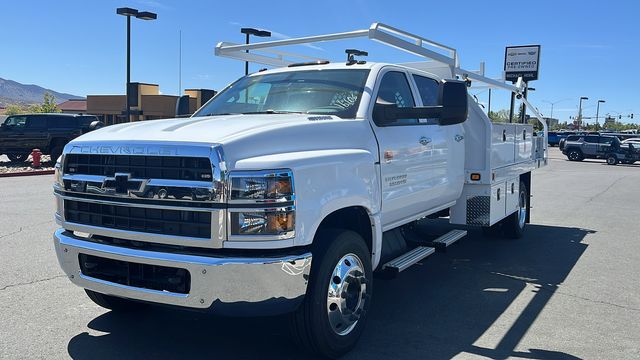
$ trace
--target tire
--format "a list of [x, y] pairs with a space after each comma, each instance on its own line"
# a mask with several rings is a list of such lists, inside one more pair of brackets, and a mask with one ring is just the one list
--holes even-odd
[[85, 289], [87, 296], [97, 305], [110, 310], [120, 312], [131, 312], [146, 309], [149, 305], [147, 304], [126, 299], [103, 294], [95, 292], [91, 290]]
[[17, 154], [13, 153], [15, 154], [7, 154], [7, 156], [12, 163], [18, 163], [25, 162], [27, 159], [29, 155], [28, 153], [24, 154]]
[[567, 153], [567, 158], [571, 161], [581, 161], [585, 158], [584, 157], [581, 151], [577, 149], [570, 149]]
[[[372, 287], [372, 278], [371, 253], [360, 235], [352, 231], [334, 229], [320, 232], [315, 240], [320, 246], [314, 252], [310, 280], [304, 301], [298, 309], [290, 315], [290, 329], [296, 343], [311, 352], [331, 358], [341, 357], [355, 346], [363, 331], [371, 301]], [[334, 296], [330, 296], [329, 289], [332, 289]]]
[[527, 216], [529, 196], [528, 191], [525, 184], [521, 180], [519, 191], [519, 206], [517, 211], [510, 215], [502, 221], [502, 228], [506, 237], [514, 239], [520, 238], [523, 236], [526, 226], [526, 218]]
[[607, 164], [610, 165], [616, 165], [618, 164], [618, 160], [615, 154], [609, 154], [606, 159]]

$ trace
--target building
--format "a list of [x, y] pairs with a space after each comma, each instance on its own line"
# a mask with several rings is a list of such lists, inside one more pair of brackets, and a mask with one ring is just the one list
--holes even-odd
[[87, 112], [87, 99], [71, 99], [57, 105], [60, 110], [64, 113], [81, 114]]
[[[126, 120], [126, 95], [88, 95], [86, 102], [86, 113], [96, 115], [106, 125], [121, 123], [131, 121], [138, 121], [168, 118], [172, 118], [176, 116], [176, 109], [179, 97], [174, 95], [166, 95], [160, 94], [159, 86], [155, 84], [137, 83], [131, 83], [130, 92], [131, 119]], [[216, 91], [208, 89], [189, 89], [185, 91], [185, 95], [189, 97], [189, 114], [194, 112], [216, 94]]]

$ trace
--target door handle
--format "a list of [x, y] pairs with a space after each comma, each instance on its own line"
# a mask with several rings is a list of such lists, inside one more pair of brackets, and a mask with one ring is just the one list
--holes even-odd
[[432, 140], [433, 139], [422, 136], [419, 140], [419, 143], [424, 146], [425, 146], [432, 142]]

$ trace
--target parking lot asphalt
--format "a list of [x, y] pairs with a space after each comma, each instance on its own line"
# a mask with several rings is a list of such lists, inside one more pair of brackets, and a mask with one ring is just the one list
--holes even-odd
[[[356, 348], [344, 359], [443, 359], [447, 358], [604, 359], [640, 359], [640, 166], [608, 166], [602, 161], [569, 162], [553, 147], [549, 166], [533, 173], [532, 222], [521, 240], [487, 238], [477, 229], [470, 230], [469, 236], [442, 253], [434, 255], [391, 280], [376, 279], [372, 310], [364, 335]], [[53, 217], [52, 175], [24, 178], [0, 178], [0, 359], [48, 358], [105, 359], [171, 358], [260, 359], [307, 359], [289, 340], [285, 321], [281, 318], [228, 319], [161, 308], [126, 316], [114, 314], [95, 305], [64, 276], [57, 263], [51, 237], [56, 226]]]

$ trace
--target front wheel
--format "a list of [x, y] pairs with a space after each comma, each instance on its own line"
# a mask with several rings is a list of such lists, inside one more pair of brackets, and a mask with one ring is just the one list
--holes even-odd
[[338, 358], [353, 348], [362, 334], [371, 300], [372, 290], [372, 275], [371, 256], [368, 248], [361, 236], [353, 231], [338, 230], [322, 231], [316, 239], [320, 245], [314, 256], [309, 286], [304, 302], [291, 316], [290, 322], [292, 334], [297, 343], [308, 350], [332, 358]]
[[618, 160], [616, 156], [612, 154], [610, 154], [609, 156], [608, 154], [606, 161], [608, 165], [616, 165], [618, 164]]
[[581, 161], [584, 159], [581, 151], [576, 149], [573, 149], [568, 152], [567, 156], [570, 161]]

